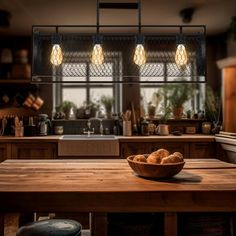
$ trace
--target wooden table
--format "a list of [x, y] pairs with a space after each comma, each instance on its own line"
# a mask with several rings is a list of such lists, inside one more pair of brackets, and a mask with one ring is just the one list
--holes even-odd
[[126, 160], [108, 160], [7, 160], [0, 164], [0, 211], [2, 214], [20, 212], [92, 212], [96, 215], [94, 227], [102, 226], [99, 230], [93, 231], [93, 235], [106, 235], [106, 226], [101, 224], [103, 220], [106, 220], [104, 213], [115, 212], [165, 212], [166, 216], [165, 221], [165, 235], [176, 235], [176, 227], [177, 229], [176, 216], [176, 212], [236, 212], [236, 165], [222, 162], [215, 159], [186, 159], [186, 163], [184, 168], [179, 174], [172, 178], [167, 180], [154, 180], [142, 178], [135, 175], [130, 168]]

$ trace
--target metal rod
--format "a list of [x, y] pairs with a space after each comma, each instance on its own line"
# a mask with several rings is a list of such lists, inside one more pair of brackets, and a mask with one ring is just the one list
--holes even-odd
[[182, 36], [182, 26], [180, 26], [180, 33]]
[[[39, 27], [38, 28], [42, 27], [51, 28], [56, 27], [65, 28], [69, 27], [71, 28], [76, 27], [80, 28], [88, 27], [95, 28], [98, 26], [96, 25], [34, 25], [31, 27], [35, 28]], [[140, 27], [145, 28], [151, 27], [160, 28], [178, 28], [181, 26], [179, 25], [143, 25]], [[99, 25], [100, 28], [115, 27], [122, 27], [126, 28], [127, 27], [136, 27], [136, 29], [138, 25]], [[205, 32], [206, 30], [206, 26], [204, 25], [181, 25], [182, 28], [203, 28]]]
[[100, 19], [99, 12], [99, 0], [97, 0], [97, 20], [96, 18], [97, 22], [96, 26], [97, 32], [98, 35], [99, 33], [99, 17]]
[[106, 2], [102, 2], [104, 3], [100, 3], [99, 6], [100, 9], [138, 9], [138, 4], [136, 3], [118, 3]]
[[[178, 83], [185, 84], [203, 84], [207, 82], [205, 81], [188, 81], [190, 82], [182, 81], [129, 81], [117, 81], [113, 80], [115, 81], [89, 81], [89, 84], [126, 84], [167, 84], [165, 83], [174, 84], [180, 84]], [[72, 81], [34, 81], [32, 77], [31, 83], [34, 84], [50, 84], [54, 83], [56, 84], [61, 83], [68, 84], [66, 83], [75, 84], [85, 84], [85, 82], [76, 81], [78, 82]], [[129, 78], [127, 77], [122, 77], [125, 78]]]
[[140, 36], [141, 33], [141, 0], [138, 0], [138, 32]]

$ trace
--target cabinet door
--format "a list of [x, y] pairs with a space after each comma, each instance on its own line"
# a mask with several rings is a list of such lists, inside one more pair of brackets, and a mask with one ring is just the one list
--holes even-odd
[[130, 142], [128, 143], [121, 143], [120, 146], [121, 154], [121, 158], [126, 158], [131, 155], [142, 154], [147, 154], [151, 152], [151, 148], [150, 143], [136, 142]]
[[188, 143], [177, 142], [173, 143], [155, 142], [157, 143], [152, 143], [148, 144], [150, 145], [151, 152], [155, 151], [159, 149], [163, 148], [169, 151], [170, 153], [179, 152], [183, 154], [184, 158], [188, 158], [189, 154], [189, 147]]
[[198, 143], [190, 143], [190, 153], [189, 158], [216, 158], [215, 153], [215, 143], [211, 142], [202, 142]]
[[57, 144], [55, 143], [45, 143], [40, 142], [36, 143], [13, 143], [12, 146], [12, 158], [15, 159], [52, 159], [56, 157]]
[[9, 143], [0, 143], [0, 162], [5, 161], [3, 160], [10, 159], [11, 157], [11, 152], [10, 154], [11, 148]]

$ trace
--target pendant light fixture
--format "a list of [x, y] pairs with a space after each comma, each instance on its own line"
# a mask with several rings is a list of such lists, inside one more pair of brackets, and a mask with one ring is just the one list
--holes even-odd
[[[159, 83], [183, 83], [182, 79], [188, 77], [188, 81], [184, 83], [206, 83], [206, 26], [202, 25], [145, 25], [141, 24], [141, 7], [140, 0], [133, 2], [123, 2], [117, 3], [112, 1], [106, 2], [97, 0], [97, 24], [89, 25], [32, 25], [32, 73], [31, 82], [39, 84], [50, 83], [73, 83], [84, 84], [84, 80], [79, 79], [88, 77], [87, 63], [90, 62], [92, 67], [89, 71], [89, 76], [94, 79], [88, 81], [89, 84], [131, 84], [142, 83], [146, 84]], [[133, 10], [137, 11], [137, 24], [126, 25], [101, 25], [99, 17], [100, 13], [99, 10], [113, 9], [114, 10], [118, 9]], [[179, 78], [177, 82], [172, 79], [163, 80], [159, 77], [168, 78]]]
[[177, 47], [175, 55], [175, 61], [177, 65], [177, 66], [181, 67], [185, 67], [186, 66], [188, 61], [187, 52], [185, 46], [184, 37], [182, 33], [182, 26], [180, 26], [180, 33], [177, 37]]
[[144, 36], [141, 35], [141, 4], [140, 0], [139, 0], [138, 7], [138, 35], [136, 39], [136, 46], [134, 54], [133, 60], [136, 65], [141, 66], [145, 64], [146, 62], [146, 53], [144, 47]]
[[59, 66], [62, 62], [63, 61], [63, 57], [62, 50], [60, 44], [61, 43], [60, 36], [58, 33], [58, 27], [56, 27], [56, 35], [54, 36], [52, 49], [50, 58], [50, 62], [55, 66]]
[[95, 65], [102, 65], [104, 61], [104, 54], [101, 42], [102, 40], [100, 35], [98, 34], [97, 33], [94, 40], [94, 44], [92, 53], [91, 62]]
[[104, 54], [102, 46], [102, 38], [100, 34], [99, 33], [99, 1], [97, 0], [97, 21], [96, 28], [97, 30], [96, 34], [94, 38], [94, 44], [92, 53], [91, 62], [95, 65], [102, 65], [104, 61]]

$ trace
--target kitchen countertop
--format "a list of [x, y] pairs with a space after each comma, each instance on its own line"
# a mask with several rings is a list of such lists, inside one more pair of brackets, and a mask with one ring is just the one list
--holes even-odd
[[43, 142], [58, 142], [58, 141], [61, 136], [59, 135], [50, 135], [46, 136], [40, 136], [26, 137], [22, 137], [6, 136], [0, 136], [0, 142], [23, 142], [27, 141], [38, 142], [38, 141]]
[[[96, 217], [93, 225], [96, 232], [100, 232], [107, 227], [106, 212], [164, 212], [167, 217], [165, 222], [166, 236], [178, 235], [170, 232], [167, 229], [176, 227], [174, 219], [172, 222], [168, 221], [168, 213], [175, 214], [179, 212], [236, 212], [236, 165], [227, 163], [214, 159], [185, 159], [186, 163], [183, 170], [173, 178], [160, 180], [141, 178], [133, 173], [126, 160], [121, 159], [115, 160], [107, 160], [100, 159], [96, 160], [8, 160], [0, 163], [0, 193], [1, 197], [0, 206], [1, 212], [5, 213], [4, 223], [7, 218], [7, 212], [91, 212]], [[106, 236], [106, 233], [95, 234]]]
[[[202, 141], [214, 142], [215, 140], [215, 136], [213, 135], [200, 135], [202, 134], [191, 135], [183, 134], [185, 135], [177, 136], [172, 135], [164, 136], [160, 136], [156, 135], [150, 136], [116, 136], [119, 141], [122, 142], [148, 142], [153, 141], [164, 142], [168, 141], [175, 142], [189, 141], [190, 142], [204, 142]], [[43, 142], [56, 142], [60, 139], [61, 135], [50, 135], [46, 136], [42, 136], [24, 137], [4, 136], [0, 136], [0, 142], [25, 142], [29, 141], [38, 142], [38, 141]]]

